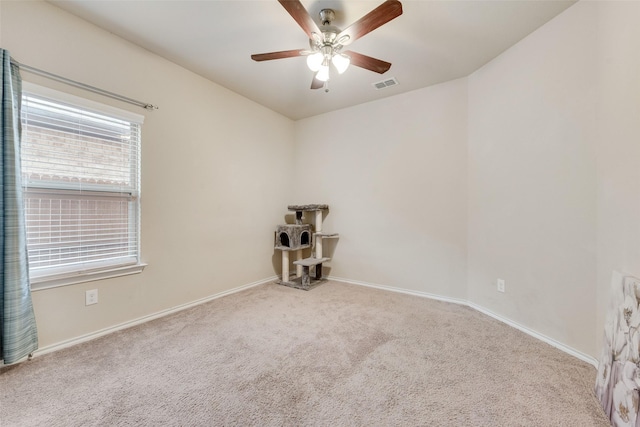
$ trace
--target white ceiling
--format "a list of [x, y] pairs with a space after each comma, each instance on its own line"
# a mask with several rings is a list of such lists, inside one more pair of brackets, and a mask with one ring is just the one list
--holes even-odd
[[[127, 1], [89, 0], [49, 0], [53, 4], [149, 50], [221, 85], [293, 119], [299, 119], [394, 95], [469, 75], [571, 5], [574, 1], [512, 0], [505, 1], [491, 0], [453, 1], [402, 0], [404, 14], [352, 43], [348, 49], [393, 63], [391, 69], [383, 75], [352, 66], [342, 75], [332, 74], [328, 94], [321, 90], [309, 90], [313, 74], [307, 67], [303, 57], [257, 62], [250, 60], [250, 54], [295, 49], [305, 49], [309, 46], [307, 36], [288, 13], [276, 0], [186, 1], [131, 0]], [[317, 1], [301, 0], [316, 22], [321, 8], [332, 8], [337, 13], [333, 24], [344, 29], [380, 4], [382, 0], [349, 0]], [[372, 84], [394, 76], [400, 84], [377, 91]]]

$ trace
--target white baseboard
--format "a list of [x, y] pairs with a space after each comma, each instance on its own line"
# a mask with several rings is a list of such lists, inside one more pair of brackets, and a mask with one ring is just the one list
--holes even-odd
[[463, 299], [459, 299], [418, 291], [377, 284], [352, 280], [333, 276], [329, 276], [328, 279], [330, 280], [352, 284], [394, 292], [423, 297], [431, 299], [463, 305], [467, 305], [467, 301]]
[[509, 319], [495, 313], [483, 307], [471, 302], [467, 302], [468, 306], [521, 331], [554, 347], [587, 363], [592, 364], [597, 370], [598, 366], [598, 360], [591, 356], [581, 352], [533, 330], [525, 326], [519, 324]]
[[[429, 293], [376, 284], [337, 277], [329, 276], [330, 280], [416, 296], [463, 305], [465, 305], [521, 331], [593, 366], [598, 367], [598, 361], [592, 357], [513, 321], [465, 299], [452, 298]], [[235, 293], [260, 285], [278, 280], [277, 275], [272, 277], [241, 286], [190, 302], [106, 328], [84, 335], [53, 344], [39, 349], [33, 353], [34, 357], [46, 354], [92, 340], [117, 331], [128, 328], [162, 317]]]
[[423, 292], [364, 282], [337, 277], [329, 276], [329, 280], [337, 281], [352, 284], [385, 290], [393, 292], [407, 294], [456, 304], [465, 305], [493, 318], [519, 330], [562, 351], [585, 362], [590, 364], [597, 368], [599, 362], [593, 357], [581, 352], [529, 328], [491, 311], [481, 306], [464, 299], [451, 298]]
[[149, 321], [175, 313], [201, 304], [263, 284], [275, 281], [278, 277], [273, 275], [272, 277], [241, 286], [206, 297], [148, 315], [144, 316], [116, 325], [109, 327], [84, 335], [53, 344], [34, 351], [33, 356], [35, 357], [56, 351], [98, 338], [111, 333], [138, 325]]

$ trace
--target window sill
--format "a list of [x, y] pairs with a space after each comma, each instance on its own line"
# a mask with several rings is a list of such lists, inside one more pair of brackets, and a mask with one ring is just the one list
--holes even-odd
[[36, 291], [58, 287], [111, 278], [140, 273], [141, 273], [148, 264], [142, 263], [122, 266], [114, 266], [106, 268], [77, 272], [42, 276], [31, 278], [31, 290]]

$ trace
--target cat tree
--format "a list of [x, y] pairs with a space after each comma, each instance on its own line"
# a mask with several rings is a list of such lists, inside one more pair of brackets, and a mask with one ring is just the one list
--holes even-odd
[[[308, 205], [288, 205], [288, 211], [295, 211], [295, 224], [286, 224], [277, 226], [275, 249], [282, 251], [282, 277], [279, 283], [288, 286], [304, 290], [308, 290], [322, 280], [322, 264], [331, 259], [323, 256], [323, 239], [339, 237], [337, 233], [324, 233], [322, 229], [323, 211], [329, 210], [327, 204], [310, 204]], [[296, 277], [290, 277], [290, 252], [295, 252], [295, 259], [293, 263], [296, 267]], [[315, 213], [314, 227], [310, 224], [302, 222], [306, 212], [311, 212]], [[302, 258], [303, 250], [311, 248], [310, 257]], [[314, 278], [310, 274], [310, 268], [314, 269]]]

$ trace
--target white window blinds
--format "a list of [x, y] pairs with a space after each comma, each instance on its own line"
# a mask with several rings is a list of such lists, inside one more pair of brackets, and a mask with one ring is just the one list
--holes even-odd
[[27, 238], [31, 278], [55, 274], [84, 272], [97, 269], [139, 263], [139, 231], [140, 133], [141, 123], [30, 93], [24, 93], [22, 101], [22, 168], [25, 202]]

